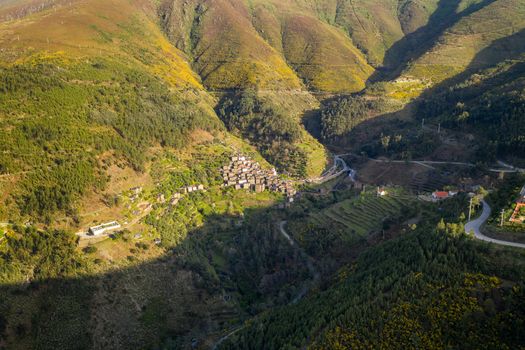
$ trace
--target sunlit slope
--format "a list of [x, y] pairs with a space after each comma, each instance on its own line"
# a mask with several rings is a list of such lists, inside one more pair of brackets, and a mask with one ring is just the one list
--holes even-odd
[[364, 56], [353, 44], [350, 38], [342, 31], [325, 22], [318, 17], [328, 16], [331, 11], [320, 10], [319, 14], [313, 9], [296, 7], [286, 3], [269, 4], [264, 2], [252, 6], [252, 21], [259, 34], [271, 45], [284, 56], [289, 66], [291, 66], [310, 91], [316, 91], [337, 93], [342, 92], [355, 92], [364, 88], [366, 80], [373, 73], [373, 68], [369, 66]]
[[49, 220], [56, 211], [71, 211], [77, 201], [92, 189], [102, 190], [108, 179], [104, 169], [114, 162], [142, 171], [148, 160], [148, 149], [152, 146], [183, 147], [188, 141], [190, 133], [196, 129], [213, 130], [223, 128], [213, 109], [214, 101], [204, 90], [197, 75], [192, 71], [183, 54], [169, 42], [147, 12], [149, 3], [131, 2], [123, 0], [90, 0], [55, 4], [30, 12], [8, 9], [11, 14], [20, 13], [16, 19], [0, 23], [0, 178], [0, 197], [2, 201], [0, 216], [16, 219], [17, 213]]
[[224, 90], [236, 88], [254, 87], [259, 89], [282, 90], [307, 89], [313, 91], [336, 93], [343, 92], [355, 92], [361, 90], [373, 70], [368, 64], [363, 54], [354, 46], [350, 37], [335, 25], [336, 5], [333, 1], [324, 2], [258, 1], [247, 3], [240, 0], [229, 1], [221, 0], [210, 2], [196, 0], [189, 2], [183, 2], [179, 0], [168, 0], [161, 3], [160, 9], [163, 26], [169, 37], [175, 44], [193, 58], [193, 66], [202, 78], [205, 85], [211, 89]]
[[0, 40], [2, 47], [1, 57], [4, 62], [15, 63], [33, 54], [41, 52], [63, 52], [69, 58], [86, 58], [92, 56], [126, 60], [130, 64], [137, 65], [170, 82], [173, 87], [202, 89], [199, 78], [194, 74], [181, 52], [174, 48], [165, 38], [158, 27], [138, 8], [138, 4], [121, 0], [104, 1], [98, 0], [63, 3], [19, 20], [5, 22], [0, 25]]
[[164, 27], [172, 41], [192, 56], [194, 68], [202, 78], [204, 83], [209, 89], [218, 90], [253, 87], [264, 89], [301, 89], [301, 82], [277, 51], [261, 38], [251, 24], [247, 7], [244, 2], [220, 0], [211, 2], [203, 1], [196, 1], [184, 2], [175, 0], [165, 2], [160, 6], [162, 12], [161, 17], [164, 21]]

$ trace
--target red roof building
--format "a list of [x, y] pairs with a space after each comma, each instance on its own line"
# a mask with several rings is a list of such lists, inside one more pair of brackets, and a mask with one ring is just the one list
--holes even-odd
[[435, 191], [434, 193], [433, 191], [432, 197], [435, 199], [445, 199], [449, 197], [449, 192], [445, 191]]

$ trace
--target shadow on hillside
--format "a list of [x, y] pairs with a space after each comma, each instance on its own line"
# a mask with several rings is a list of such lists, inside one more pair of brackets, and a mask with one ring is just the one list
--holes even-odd
[[[318, 108], [316, 109], [308, 110], [304, 112], [301, 119], [304, 128], [315, 138], [322, 143], [322, 137], [321, 133], [322, 129], [321, 120], [322, 108]], [[332, 103], [337, 103], [341, 96], [332, 96], [326, 97], [320, 97], [320, 101], [322, 101], [322, 105], [326, 106]]]
[[496, 0], [484, 0], [478, 3], [471, 5], [462, 11], [457, 13], [461, 0], [440, 0], [436, 9], [429, 18], [427, 24], [413, 32], [406, 35], [387, 50], [383, 63], [383, 69], [377, 71], [369, 78], [367, 83], [372, 83], [384, 80], [392, 80], [397, 78], [410, 62], [418, 59], [434, 45], [436, 40], [439, 35], [443, 34], [446, 29], [455, 24], [462, 18], [471, 14], [493, 3]]
[[[525, 62], [523, 58], [525, 51], [525, 29], [508, 36], [494, 41], [489, 46], [482, 50], [474, 57], [469, 65], [463, 72], [448, 79], [426, 90], [416, 99], [404, 106], [402, 110], [390, 113], [386, 113], [364, 121], [348, 134], [345, 138], [353, 141], [352, 144], [373, 142], [374, 138], [377, 141], [382, 133], [392, 134], [399, 130], [409, 127], [416, 129], [420, 128], [419, 120], [424, 119], [428, 120], [429, 112], [434, 112], [445, 106], [454, 106], [458, 102], [464, 102], [470, 99], [478, 99], [481, 94], [491, 88], [504, 86], [514, 79], [521, 77], [525, 74]], [[506, 71], [484, 80], [472, 81], [466, 85], [457, 85], [479, 71], [492, 67], [506, 60], [517, 60], [517, 62]], [[456, 102], [447, 100], [446, 96], [441, 99], [435, 99], [441, 95], [446, 95], [454, 85], [454, 96], [459, 100]], [[411, 125], [407, 125], [401, 115], [411, 115], [416, 119]], [[426, 108], [422, 108], [422, 104], [433, 99], [436, 104]], [[515, 134], [521, 130], [513, 130]], [[500, 119], [491, 119], [496, 122]], [[496, 128], [501, 126], [496, 124]]]
[[[202, 227], [192, 232], [179, 244], [160, 257], [149, 261], [134, 260], [129, 266], [98, 275], [81, 276], [76, 278], [59, 278], [0, 286], [0, 348], [26, 344], [26, 348], [51, 349], [125, 349], [191, 348], [206, 349], [213, 343], [209, 334], [218, 334], [268, 307], [288, 303], [300, 289], [303, 281], [310, 278], [300, 255], [280, 234], [277, 226], [282, 210], [272, 209], [253, 209], [245, 211], [245, 217], [226, 215], [209, 215]], [[130, 252], [128, 256], [137, 257], [136, 253]]]

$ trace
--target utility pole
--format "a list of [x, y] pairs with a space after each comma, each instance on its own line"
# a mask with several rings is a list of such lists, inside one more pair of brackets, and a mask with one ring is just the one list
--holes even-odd
[[441, 123], [439, 123], [438, 126], [438, 134], [440, 134], [441, 127]]
[[503, 225], [504, 219], [504, 209], [502, 209], [501, 212], [501, 218], [500, 227], [504, 226]]
[[470, 200], [469, 206], [469, 210], [468, 221], [471, 221], [471, 217], [472, 207], [473, 197], [471, 197]]
[[423, 130], [424, 126], [425, 120], [423, 117], [421, 127]]

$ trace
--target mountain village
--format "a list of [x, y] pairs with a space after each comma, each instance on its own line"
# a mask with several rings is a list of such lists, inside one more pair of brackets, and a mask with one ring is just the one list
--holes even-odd
[[[268, 191], [281, 193], [286, 196], [286, 202], [292, 203], [297, 192], [292, 180], [282, 179], [274, 168], [270, 169], [265, 169], [256, 161], [245, 155], [239, 153], [229, 158], [230, 162], [218, 169], [222, 177], [223, 181], [222, 187], [227, 188], [233, 188], [237, 190], [251, 191], [256, 193], [260, 193], [266, 190]], [[118, 221], [114, 220], [109, 222], [89, 227], [87, 232], [79, 232], [76, 234], [85, 239], [104, 237], [124, 228], [131, 226], [128, 222], [121, 224]], [[185, 195], [206, 190], [204, 184], [192, 184], [183, 186], [179, 191], [173, 194], [169, 200], [169, 206], [176, 206]], [[131, 222], [135, 223], [141, 218], [145, 216], [151, 210], [152, 206], [149, 202], [145, 202], [138, 206], [143, 210], [136, 210], [132, 213], [136, 218]], [[130, 194], [129, 198], [132, 203], [138, 201], [143, 192], [143, 188], [139, 186], [130, 189]], [[156, 199], [157, 203], [162, 204], [166, 203], [166, 199], [164, 194], [159, 194]]]

